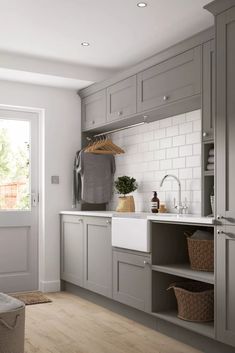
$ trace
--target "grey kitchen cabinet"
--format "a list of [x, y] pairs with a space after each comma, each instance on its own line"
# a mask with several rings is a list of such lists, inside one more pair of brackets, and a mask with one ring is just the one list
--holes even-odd
[[83, 259], [84, 251], [84, 232], [83, 228], [84, 226], [83, 217], [79, 216], [69, 215], [62, 215], [61, 218], [61, 279], [74, 284], [81, 286], [83, 286], [84, 280], [84, 257]]
[[136, 74], [135, 76], [130, 77], [107, 88], [107, 118], [108, 122], [109, 122], [121, 119], [136, 113]]
[[112, 297], [112, 256], [111, 233], [111, 218], [95, 217], [85, 217], [84, 226], [84, 271], [84, 287], [87, 289], [100, 294], [108, 297]]
[[83, 130], [90, 130], [97, 127], [104, 125], [106, 122], [106, 90], [102, 90], [83, 98], [81, 104], [82, 114]]
[[214, 39], [203, 44], [203, 61], [202, 68], [203, 72], [202, 79], [202, 137], [204, 141], [210, 140], [214, 140], [214, 132], [215, 110], [215, 46]]
[[137, 111], [142, 112], [160, 107], [166, 104], [169, 104], [201, 93], [201, 46], [199, 46], [194, 48], [160, 63], [142, 72], [137, 75]]
[[235, 1], [234, 6], [227, 10], [216, 16], [216, 44], [217, 56], [216, 101], [216, 156], [217, 200], [217, 214], [222, 224], [235, 225], [235, 184], [234, 180], [235, 170], [235, 64]]
[[150, 256], [131, 253], [125, 252], [124, 251], [114, 250], [113, 253], [113, 299], [130, 306], [147, 312], [151, 312], [151, 261]]
[[217, 323], [217, 339], [225, 343], [235, 346], [235, 277], [234, 273], [235, 263], [235, 226], [224, 226], [222, 227], [218, 227], [217, 244], [216, 242], [217, 256], [216, 254], [217, 262], [216, 268], [217, 274], [216, 297], [217, 312], [216, 317], [218, 318]]

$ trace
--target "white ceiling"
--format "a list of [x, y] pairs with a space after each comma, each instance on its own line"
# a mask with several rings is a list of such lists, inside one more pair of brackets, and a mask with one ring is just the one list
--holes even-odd
[[[184, 39], [213, 25], [213, 17], [202, 7], [211, 0], [145, 0], [149, 5], [145, 8], [141, 9], [136, 6], [138, 0], [0, 0], [0, 50], [22, 54], [84, 65], [117, 70], [126, 68]], [[83, 41], [88, 41], [91, 45], [85, 48], [79, 44]]]

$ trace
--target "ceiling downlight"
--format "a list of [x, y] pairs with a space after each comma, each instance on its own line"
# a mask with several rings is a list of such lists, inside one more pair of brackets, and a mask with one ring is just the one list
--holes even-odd
[[147, 3], [145, 2], [139, 2], [138, 4], [137, 2], [137, 7], [142, 8], [143, 8], [147, 7]]

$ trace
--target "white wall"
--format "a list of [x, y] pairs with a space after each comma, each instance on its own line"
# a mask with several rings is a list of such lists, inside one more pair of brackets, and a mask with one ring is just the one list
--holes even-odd
[[[176, 182], [169, 179], [165, 182], [162, 188], [160, 188], [160, 180], [167, 174], [173, 174], [180, 178], [182, 186], [182, 202], [186, 198], [190, 213], [201, 214], [201, 110], [192, 112], [165, 119], [137, 127], [112, 134], [112, 140], [125, 150], [126, 154], [116, 156], [116, 170], [115, 179], [119, 176], [126, 175], [136, 178], [139, 185], [138, 189], [134, 194], [137, 211], [150, 211], [150, 201], [152, 197], [152, 191], [157, 190], [161, 203], [165, 203], [169, 211], [175, 211], [173, 205], [174, 196], [178, 201], [178, 186]], [[113, 199], [109, 206], [112, 210], [116, 208], [118, 195], [114, 194]]]
[[[59, 269], [60, 256], [59, 255], [59, 212], [63, 209], [71, 209], [72, 171], [74, 154], [80, 148], [81, 122], [81, 111], [80, 100], [75, 91], [38, 86], [34, 85], [0, 81], [0, 104], [40, 108], [45, 110], [45, 237], [42, 239], [45, 262], [41, 263], [40, 270], [41, 289], [55, 291], [59, 289], [60, 278]], [[51, 175], [60, 175], [60, 185], [52, 185], [50, 179]]]

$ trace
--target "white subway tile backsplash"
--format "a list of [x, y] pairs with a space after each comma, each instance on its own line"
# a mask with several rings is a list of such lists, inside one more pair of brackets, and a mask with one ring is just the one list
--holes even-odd
[[201, 133], [199, 132], [193, 132], [195, 133], [187, 134], [186, 137], [186, 144], [193, 144], [200, 143], [201, 141]]
[[180, 146], [185, 145], [186, 140], [186, 136], [184, 135], [180, 135], [182, 136], [177, 136], [173, 137], [172, 141], [172, 145], [175, 146]]
[[173, 168], [179, 168], [177, 169], [185, 168], [185, 158], [183, 157], [179, 158], [175, 158], [172, 160], [173, 164]]
[[169, 138], [164, 138], [160, 140], [160, 149], [170, 148], [172, 145], [172, 139], [171, 137]]
[[179, 129], [178, 125], [174, 125], [176, 126], [168, 127], [166, 130], [166, 135], [167, 137], [178, 136], [179, 134]]
[[[165, 203], [170, 212], [175, 212], [174, 205], [174, 196], [178, 202], [178, 186], [174, 179], [166, 180], [162, 188], [160, 188], [160, 183], [163, 177], [167, 174], [173, 174], [180, 178], [182, 186], [182, 199], [183, 203], [187, 198], [187, 204], [191, 213], [200, 213], [201, 205], [201, 110], [183, 114], [144, 125], [112, 134], [113, 142], [117, 144], [125, 150], [126, 154], [116, 156], [116, 169], [115, 178], [119, 176], [126, 175], [133, 176], [137, 181], [139, 186], [137, 191], [134, 194], [137, 211], [150, 211], [150, 201], [152, 197], [152, 191], [156, 190], [161, 201]], [[114, 193], [113, 198], [109, 205], [109, 209], [116, 209], [118, 195]]]
[[185, 134], [192, 133], [193, 131], [193, 126], [192, 122], [188, 122], [184, 124], [181, 124], [179, 127], [179, 134]]
[[193, 146], [191, 145], [187, 145], [183, 146], [180, 146], [179, 149], [179, 155], [180, 157], [187, 156], [191, 156], [193, 153]]
[[179, 156], [178, 147], [173, 147], [175, 148], [170, 148], [166, 150], [166, 157], [167, 159], [172, 158], [177, 158]]

